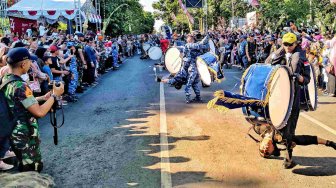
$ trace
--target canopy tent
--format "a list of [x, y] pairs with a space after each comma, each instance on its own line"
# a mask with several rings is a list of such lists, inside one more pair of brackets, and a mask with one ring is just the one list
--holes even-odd
[[[44, 17], [51, 20], [56, 20], [61, 16], [67, 19], [72, 20], [74, 19], [77, 13], [78, 9], [76, 9], [75, 2], [74, 0], [33, 0], [35, 1], [29, 0], [22, 0], [7, 9], [7, 12], [9, 16], [25, 18], [35, 20], [39, 19], [40, 17]], [[80, 0], [80, 7], [81, 15], [84, 15], [84, 19], [86, 14], [91, 15], [95, 15], [96, 19], [93, 21], [101, 22], [101, 18], [96, 12], [90, 0]]]

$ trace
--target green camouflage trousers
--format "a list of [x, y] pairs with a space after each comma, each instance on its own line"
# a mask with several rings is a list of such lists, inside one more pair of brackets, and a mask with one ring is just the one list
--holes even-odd
[[83, 79], [83, 75], [84, 69], [82, 63], [79, 63], [78, 66], [78, 81], [77, 85], [80, 86], [82, 85]]
[[40, 141], [39, 134], [37, 126], [31, 125], [27, 125], [22, 123], [18, 123], [20, 124], [16, 125], [11, 136], [11, 142], [12, 148], [17, 157], [19, 164], [18, 166], [20, 171], [36, 171], [40, 172], [42, 170], [43, 166], [41, 154], [40, 149]]

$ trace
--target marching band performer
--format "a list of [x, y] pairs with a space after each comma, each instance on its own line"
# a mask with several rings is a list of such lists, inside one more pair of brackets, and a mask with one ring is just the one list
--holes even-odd
[[[287, 154], [284, 161], [283, 165], [285, 169], [294, 168], [295, 164], [292, 159], [293, 145], [293, 140], [295, 137], [295, 132], [300, 111], [300, 85], [307, 85], [310, 80], [310, 68], [308, 60], [306, 58], [305, 54], [298, 45], [297, 40], [297, 36], [293, 33], [289, 32], [283, 36], [282, 41], [283, 46], [279, 49], [272, 55], [266, 61], [266, 63], [277, 64], [283, 64], [283, 60], [286, 54], [293, 54], [285, 64], [292, 70], [295, 77], [294, 88], [294, 100], [293, 105], [290, 116], [287, 123], [287, 126], [279, 131], [283, 133], [283, 137], [286, 141], [285, 145], [286, 143]], [[276, 148], [275, 146], [275, 150], [279, 150]]]
[[[185, 92], [186, 96], [186, 102], [187, 104], [193, 102], [201, 102], [201, 95], [199, 85], [198, 85], [200, 80], [196, 65], [196, 59], [200, 54], [201, 56], [201, 50], [204, 49], [208, 49], [208, 45], [205, 44], [207, 44], [209, 39], [208, 35], [200, 42], [199, 43], [195, 43], [195, 41], [194, 36], [190, 34], [187, 38], [187, 44], [185, 45], [184, 52], [184, 62], [182, 67], [180, 71], [174, 78], [170, 79], [163, 79], [162, 81], [163, 83], [167, 83], [171, 85], [176, 85], [176, 83], [180, 83], [178, 84], [182, 86], [181, 83], [182, 78], [187, 75], [186, 82]], [[191, 89], [193, 89], [196, 96], [194, 99], [191, 99]]]

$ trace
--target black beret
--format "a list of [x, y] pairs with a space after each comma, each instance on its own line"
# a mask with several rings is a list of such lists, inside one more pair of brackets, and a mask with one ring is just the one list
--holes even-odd
[[22, 47], [17, 47], [19, 48], [14, 48], [10, 50], [9, 51], [7, 55], [7, 63], [11, 65], [13, 65], [19, 62], [24, 60], [32, 58], [31, 57], [31, 56], [29, 52], [26, 48]]
[[28, 46], [21, 41], [17, 41], [13, 43], [12, 42], [11, 48], [15, 48]]

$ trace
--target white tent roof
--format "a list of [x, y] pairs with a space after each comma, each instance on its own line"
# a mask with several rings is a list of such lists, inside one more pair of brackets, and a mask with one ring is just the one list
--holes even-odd
[[[75, 9], [75, 5], [74, 0], [22, 0], [20, 1], [9, 8], [6, 10], [11, 11], [34, 11], [53, 10], [57, 10], [55, 11], [64, 10], [73, 10]], [[81, 4], [81, 6], [87, 1], [85, 0], [80, 0]]]
[[[56, 19], [61, 15], [68, 19], [74, 19], [76, 11], [75, 6], [75, 1], [73, 0], [22, 0], [7, 9], [7, 12], [11, 13], [15, 12], [22, 13], [23, 16], [29, 19], [36, 19], [42, 15], [47, 18], [55, 20]], [[80, 8], [81, 7], [85, 4], [86, 0], [80, 0], [81, 4]]]

